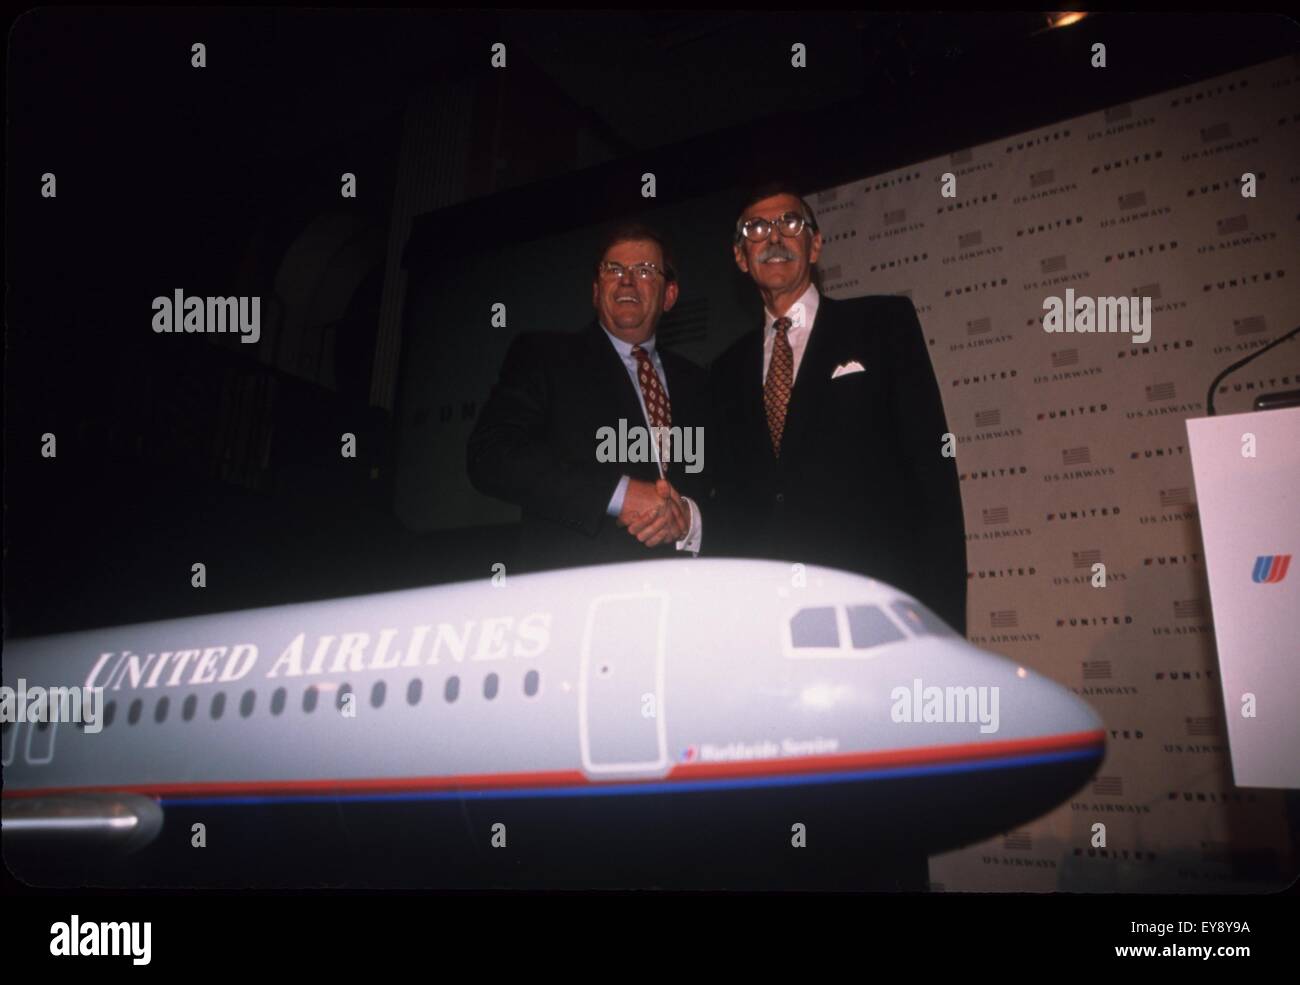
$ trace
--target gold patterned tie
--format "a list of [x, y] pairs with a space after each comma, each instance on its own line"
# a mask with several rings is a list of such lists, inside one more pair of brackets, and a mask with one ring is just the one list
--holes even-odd
[[792, 324], [791, 318], [781, 317], [774, 322], [775, 335], [768, 373], [764, 385], [764, 402], [774, 454], [779, 458], [781, 442], [785, 424], [787, 406], [792, 388], [793, 372], [793, 355], [787, 333]]

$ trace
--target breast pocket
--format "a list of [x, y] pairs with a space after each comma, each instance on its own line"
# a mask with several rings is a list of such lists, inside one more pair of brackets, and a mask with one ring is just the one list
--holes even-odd
[[879, 424], [882, 412], [880, 381], [875, 378], [869, 369], [859, 373], [847, 374], [831, 380], [827, 386], [826, 398], [822, 406], [824, 418], [822, 426], [848, 434], [857, 435]]
[[879, 382], [869, 370], [843, 375], [830, 381], [828, 385], [831, 399], [836, 405], [843, 407], [856, 407], [865, 406], [875, 399], [880, 388]]

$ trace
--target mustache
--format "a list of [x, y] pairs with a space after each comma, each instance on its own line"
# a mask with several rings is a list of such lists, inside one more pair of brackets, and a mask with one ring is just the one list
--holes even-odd
[[793, 260], [797, 259], [796, 254], [792, 251], [777, 242], [776, 244], [768, 244], [758, 255], [758, 262], [765, 262], [772, 259], [776, 259]]

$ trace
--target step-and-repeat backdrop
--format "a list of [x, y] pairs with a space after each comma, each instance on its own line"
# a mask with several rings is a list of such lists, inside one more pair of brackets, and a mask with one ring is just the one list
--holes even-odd
[[[947, 890], [1258, 891], [1295, 871], [1282, 792], [1233, 786], [1185, 419], [1205, 415], [1206, 389], [1217, 372], [1300, 322], [1300, 59], [1289, 57], [853, 182], [810, 197], [827, 241], [821, 264], [828, 295], [907, 294], [918, 309], [957, 445], [967, 532], [969, 639], [1056, 679], [1092, 704], [1108, 726], [1108, 754], [1095, 779], [1052, 814], [991, 841], [931, 860], [934, 887]], [[1150, 339], [1137, 345], [1130, 334], [1047, 333], [1043, 326], [1045, 298], [1066, 296], [1151, 298]], [[1300, 387], [1300, 338], [1278, 347], [1227, 379], [1215, 399], [1220, 414], [1247, 411], [1258, 393]], [[1242, 176], [1254, 175], [1255, 197], [1242, 196]], [[1093, 587], [1096, 563], [1105, 565], [1106, 587]], [[955, 197], [942, 197], [945, 174], [955, 179]]]

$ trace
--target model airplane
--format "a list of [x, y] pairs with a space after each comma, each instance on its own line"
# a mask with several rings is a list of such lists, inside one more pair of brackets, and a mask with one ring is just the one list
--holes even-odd
[[[932, 854], [991, 836], [1048, 811], [1088, 780], [1105, 752], [1102, 723], [1089, 707], [1049, 679], [965, 642], [916, 600], [878, 581], [831, 569], [763, 561], [680, 559], [591, 567], [12, 641], [4, 647], [4, 684], [18, 697], [37, 688], [103, 688], [99, 722], [3, 725], [5, 858], [27, 845], [124, 846], [138, 862], [169, 837], [188, 848], [195, 822], [221, 827], [231, 810], [258, 811], [254, 837], [265, 837], [275, 805], [364, 802], [373, 807], [422, 804], [430, 840], [438, 810], [453, 817], [436, 839], [467, 838], [476, 853], [495, 843], [538, 846], [541, 831], [592, 846], [616, 826], [642, 845], [766, 839], [788, 851], [792, 830], [877, 852], [903, 842]], [[405, 828], [398, 823], [384, 837], [391, 846]]]

